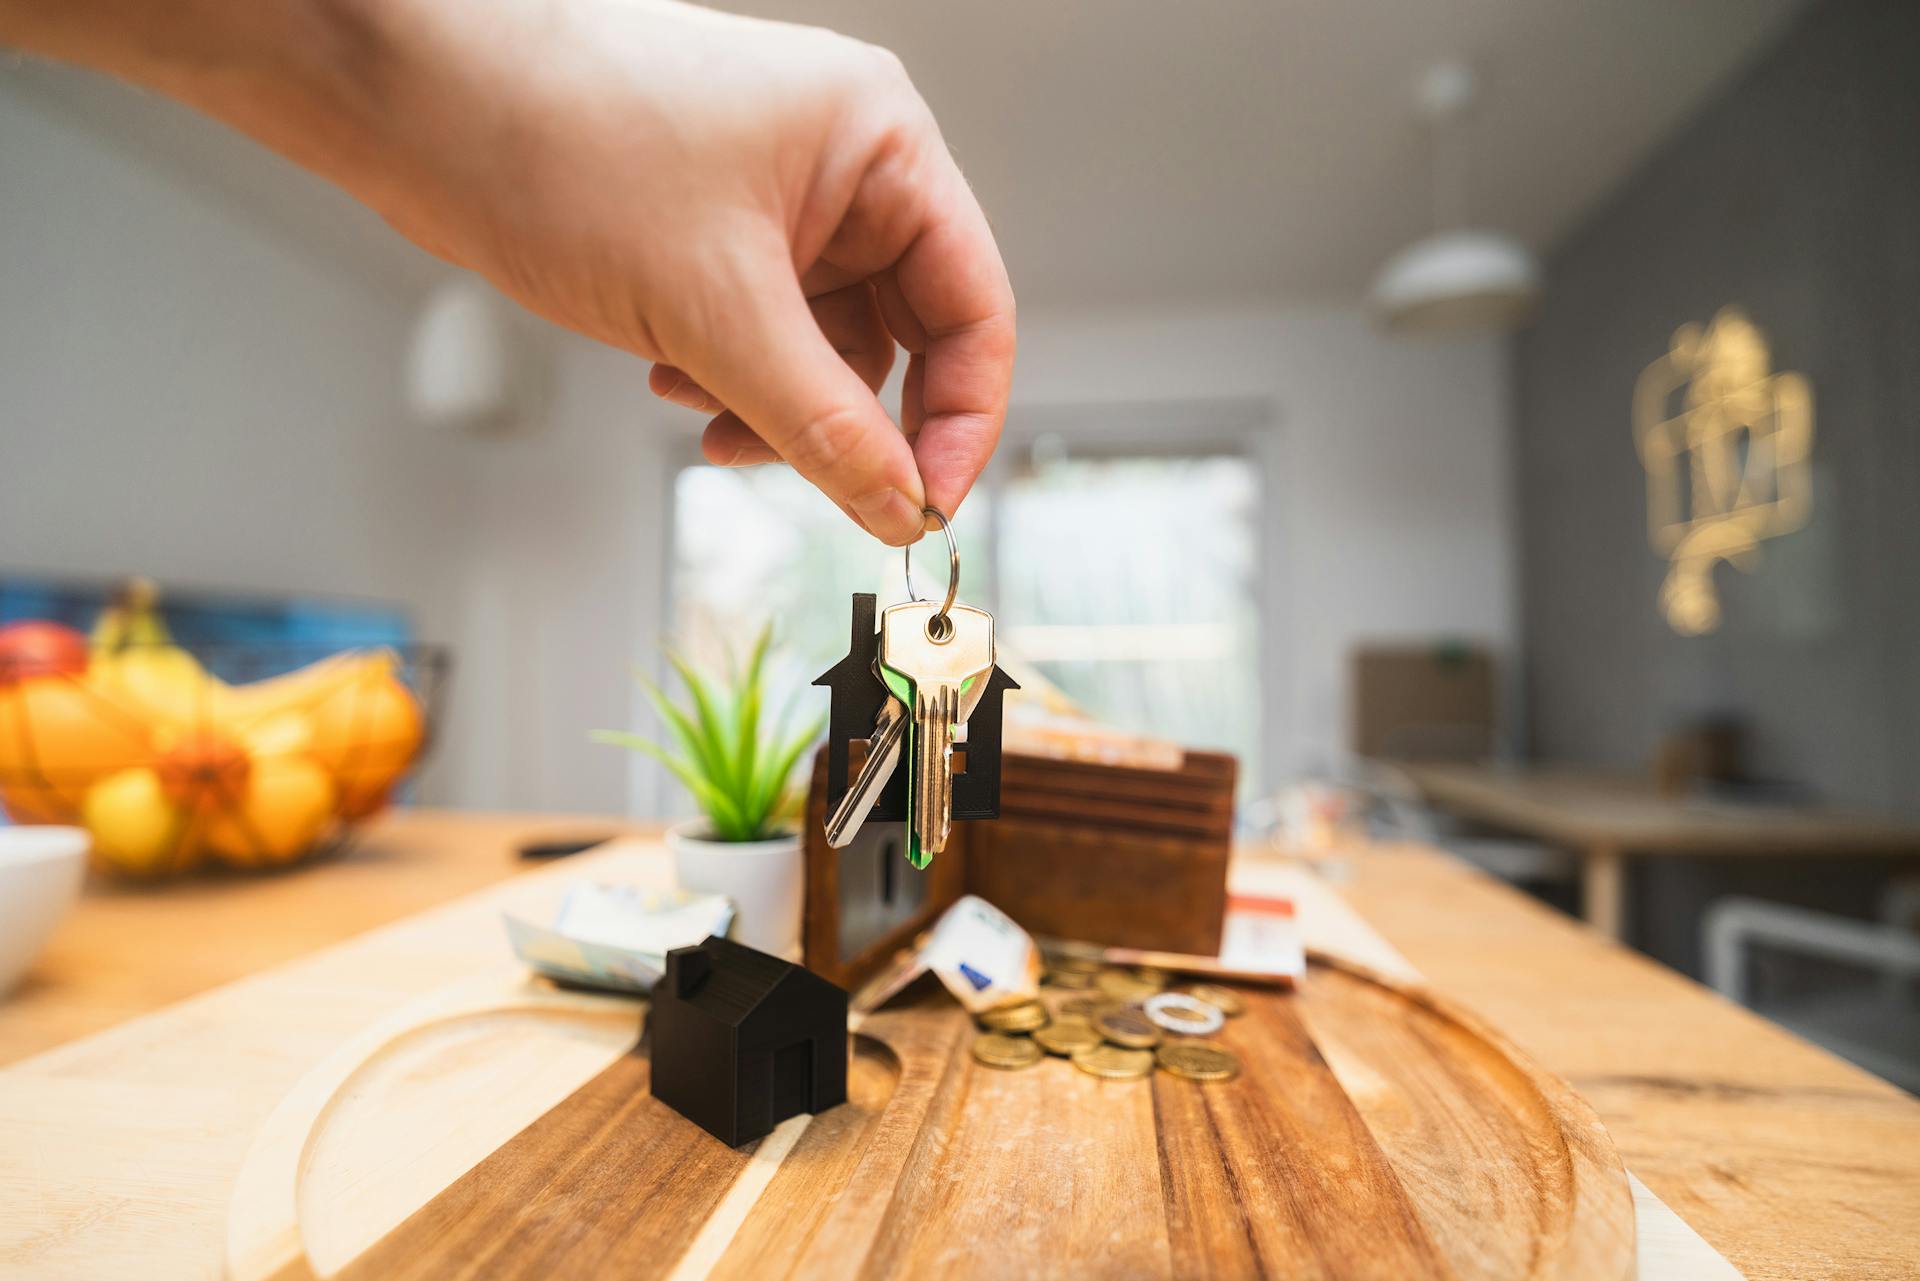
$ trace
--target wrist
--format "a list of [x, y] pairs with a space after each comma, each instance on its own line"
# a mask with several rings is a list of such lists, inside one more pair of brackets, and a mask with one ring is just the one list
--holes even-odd
[[[205, 111], [320, 175], [357, 191], [378, 165], [383, 148], [381, 123], [389, 119], [400, 54], [391, 25], [380, 4], [354, 0], [190, 0], [191, 29], [173, 48], [162, 48], [142, 75], [129, 76]], [[396, 12], [412, 7], [397, 0], [384, 8]]]

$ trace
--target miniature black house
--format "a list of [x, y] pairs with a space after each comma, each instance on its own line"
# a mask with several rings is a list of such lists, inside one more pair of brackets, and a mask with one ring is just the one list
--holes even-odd
[[848, 993], [813, 972], [725, 938], [712, 936], [699, 945], [670, 950], [664, 975], [654, 989], [649, 1024], [652, 1094], [732, 1147], [757, 1139], [794, 1114], [821, 1112], [845, 1101], [848, 1061]]
[[[874, 669], [878, 651], [875, 594], [855, 593], [853, 599], [850, 653], [812, 683], [830, 689], [827, 798], [828, 809], [838, 804], [851, 784], [853, 742], [867, 740], [889, 695]], [[999, 815], [1003, 701], [1005, 692], [1018, 686], [997, 664], [968, 723], [962, 769], [953, 776], [951, 815], [956, 820], [993, 819]], [[912, 772], [902, 764], [883, 788], [867, 819], [869, 823], [902, 822], [907, 814], [907, 785]]]

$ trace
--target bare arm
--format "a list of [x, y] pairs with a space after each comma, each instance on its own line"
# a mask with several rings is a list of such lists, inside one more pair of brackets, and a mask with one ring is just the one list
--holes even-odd
[[[918, 537], [922, 505], [955, 510], [992, 452], [1004, 415], [1014, 353], [1013, 295], [989, 229], [924, 104], [891, 54], [824, 31], [750, 19], [659, 0], [0, 0], [0, 42], [109, 72], [205, 110], [352, 192], [427, 250], [474, 270], [549, 320], [654, 361], [655, 393], [711, 416], [703, 449], [716, 464], [788, 461], [878, 537], [897, 544]], [[874, 396], [891, 366], [896, 342], [910, 353], [899, 429]]]

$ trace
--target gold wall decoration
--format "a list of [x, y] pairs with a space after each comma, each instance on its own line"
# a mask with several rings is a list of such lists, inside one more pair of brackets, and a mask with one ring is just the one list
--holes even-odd
[[1773, 373], [1767, 339], [1736, 306], [1723, 308], [1706, 328], [1689, 322], [1674, 333], [1668, 353], [1649, 365], [1637, 380], [1633, 429], [1647, 477], [1649, 535], [1653, 548], [1671, 564], [1658, 596], [1661, 611], [1677, 633], [1697, 636], [1717, 629], [1722, 613], [1711, 574], [1721, 560], [1749, 573], [1758, 566], [1761, 541], [1801, 528], [1809, 519], [1811, 504], [1810, 454], [1813, 428], [1812, 396], [1808, 381], [1794, 372]]

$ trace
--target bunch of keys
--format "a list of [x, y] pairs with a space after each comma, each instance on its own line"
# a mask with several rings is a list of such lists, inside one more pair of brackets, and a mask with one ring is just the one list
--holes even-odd
[[[877, 636], [873, 629], [874, 596], [856, 594], [850, 656], [814, 682], [832, 688], [827, 840], [834, 849], [846, 846], [871, 817], [905, 822], [907, 857], [919, 869], [946, 847], [954, 818], [992, 818], [998, 813], [1001, 704], [1006, 690], [1018, 687], [995, 664], [993, 617], [984, 610], [956, 603], [961, 558], [948, 521], [942, 512], [928, 508], [947, 538], [950, 576], [944, 601], [938, 606], [914, 592], [909, 548], [906, 579], [910, 599], [882, 610]], [[848, 782], [850, 745], [863, 737], [869, 750], [856, 778]], [[961, 748], [965, 772], [956, 774], [956, 744]]]

